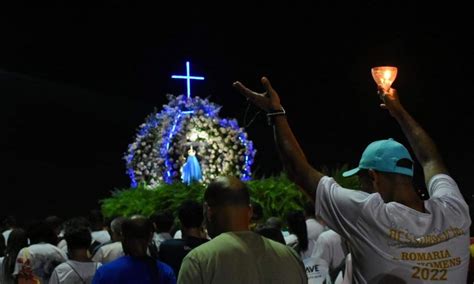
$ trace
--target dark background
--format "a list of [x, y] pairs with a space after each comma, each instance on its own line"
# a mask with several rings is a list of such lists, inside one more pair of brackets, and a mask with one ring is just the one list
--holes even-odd
[[[387, 112], [379, 109], [375, 85], [370, 74], [371, 66], [394, 65], [400, 69], [395, 85], [405, 106], [434, 138], [452, 174], [467, 197], [471, 195], [473, 151], [473, 113], [471, 105], [474, 70], [474, 32], [469, 8], [446, 3], [428, 6], [378, 1], [362, 1], [351, 3], [274, 4], [268, 3], [245, 5], [237, 1], [211, 6], [200, 3], [153, 4], [140, 1], [54, 1], [35, 3], [12, 1], [0, 5], [0, 109], [2, 172], [1, 177], [0, 216], [12, 214], [24, 219], [54, 214], [64, 217], [82, 214], [98, 206], [98, 200], [108, 197], [111, 190], [129, 186], [123, 156], [145, 116], [166, 102], [166, 93], [185, 94], [185, 81], [170, 79], [171, 74], [184, 74], [186, 60], [190, 60], [192, 74], [206, 76], [205, 82], [193, 82], [192, 92], [223, 106], [220, 116], [237, 118], [242, 126], [246, 101], [230, 86], [235, 79], [261, 91], [259, 77], [267, 75], [279, 93], [293, 129], [312, 164], [316, 167], [337, 167], [344, 163], [356, 164], [365, 146], [373, 140], [392, 137], [406, 144], [400, 129]], [[265, 123], [265, 117], [261, 115], [246, 129], [258, 152], [254, 168], [256, 176], [275, 174], [282, 169], [277, 162], [270, 129]], [[421, 172], [417, 166], [416, 180], [418, 187], [424, 187]]]

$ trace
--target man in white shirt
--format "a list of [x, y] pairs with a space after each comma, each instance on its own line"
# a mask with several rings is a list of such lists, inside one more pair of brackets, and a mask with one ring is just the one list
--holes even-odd
[[101, 262], [99, 263], [105, 264], [113, 261], [124, 255], [122, 243], [122, 222], [127, 219], [124, 217], [116, 217], [111, 223], [110, 228], [112, 235], [112, 242], [101, 246], [97, 249], [96, 253], [93, 255], [92, 260], [96, 262]]
[[260, 94], [250, 90], [237, 81], [233, 85], [252, 102], [266, 112], [270, 122], [274, 127], [274, 135], [280, 155], [289, 176], [310, 198], [315, 199], [316, 212], [330, 228], [338, 233], [349, 242], [353, 260], [353, 278], [356, 283], [421, 283], [434, 280], [438, 283], [466, 283], [469, 260], [469, 227], [471, 223], [468, 206], [464, 200], [455, 181], [449, 176], [446, 168], [432, 140], [428, 135], [402, 106], [394, 89], [381, 92], [382, 108], [387, 109], [400, 125], [423, 169], [425, 180], [430, 196], [429, 200], [423, 201], [417, 194], [412, 180], [413, 172], [413, 161], [407, 149], [401, 144], [391, 139], [375, 141], [368, 146], [364, 152], [357, 168], [345, 173], [345, 176], [358, 174], [363, 189], [368, 192], [374, 190], [374, 194], [342, 188], [331, 178], [324, 175], [309, 164], [287, 121], [277, 93], [266, 78], [261, 79], [266, 91]]
[[81, 283], [91, 283], [96, 271], [101, 265], [100, 263], [91, 261], [89, 256], [88, 249], [92, 240], [89, 228], [84, 226], [82, 227], [71, 226], [65, 228], [65, 239], [67, 240], [69, 261], [59, 264], [54, 270], [48, 284], [58, 284], [62, 283], [66, 284]]
[[313, 258], [320, 259], [324, 260], [327, 265], [328, 270], [333, 276], [333, 274], [337, 275], [338, 271], [334, 271], [337, 269], [340, 270], [340, 266], [345, 259], [347, 252], [347, 248], [344, 244], [343, 240], [339, 234], [332, 230], [327, 230], [321, 234], [316, 242], [314, 252], [312, 256]]
[[174, 222], [174, 216], [168, 212], [157, 212], [150, 217], [155, 227], [155, 231], [153, 237], [153, 242], [158, 252], [161, 243], [165, 241], [173, 238], [170, 233], [172, 227]]
[[320, 234], [324, 232], [324, 227], [317, 219], [315, 215], [315, 210], [314, 203], [310, 202], [309, 202], [304, 205], [304, 213], [306, 221], [308, 240], [318, 241], [317, 240]]

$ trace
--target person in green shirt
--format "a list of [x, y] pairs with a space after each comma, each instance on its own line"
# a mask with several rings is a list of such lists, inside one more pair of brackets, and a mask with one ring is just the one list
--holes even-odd
[[306, 273], [303, 265], [295, 251], [284, 245], [264, 237], [249, 230], [249, 226], [252, 212], [248, 187], [236, 177], [219, 177], [207, 187], [204, 197], [204, 216], [209, 236], [212, 240], [194, 249], [184, 258], [178, 278], [178, 283], [224, 283], [228, 284], [239, 283], [308, 283]]

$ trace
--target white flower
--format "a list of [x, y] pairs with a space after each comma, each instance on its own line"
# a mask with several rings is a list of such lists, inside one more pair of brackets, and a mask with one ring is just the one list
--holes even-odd
[[194, 142], [195, 141], [196, 141], [198, 137], [198, 133], [197, 132], [193, 130], [190, 134], [189, 132], [189, 136], [188, 138], [189, 140]]
[[198, 134], [199, 138], [204, 139], [208, 139], [209, 136], [208, 136], [207, 132], [203, 131], [200, 131]]

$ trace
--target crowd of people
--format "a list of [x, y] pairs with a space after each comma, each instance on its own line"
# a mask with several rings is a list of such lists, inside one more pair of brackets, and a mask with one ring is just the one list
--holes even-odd
[[[395, 89], [379, 90], [382, 108], [389, 111], [405, 135], [415, 156], [422, 167], [429, 198], [423, 199], [419, 196], [413, 181], [415, 160], [405, 146], [391, 138], [375, 141], [369, 144], [363, 152], [357, 167], [344, 173], [345, 178], [357, 174], [362, 190], [345, 189], [332, 178], [325, 175], [310, 165], [290, 127], [278, 95], [267, 78], [262, 78], [264, 93], [252, 91], [237, 81], [233, 85], [253, 103], [267, 113], [268, 121], [273, 127], [275, 140], [284, 169], [311, 201], [300, 206], [304, 210], [289, 212], [285, 221], [275, 216], [263, 221], [261, 205], [251, 203], [251, 188], [235, 176], [218, 177], [207, 186], [202, 204], [192, 200], [183, 202], [177, 212], [157, 212], [151, 216], [118, 216], [105, 221], [99, 210], [91, 211], [88, 216], [70, 219], [65, 222], [54, 216], [33, 222], [23, 229], [12, 216], [4, 219], [0, 243], [0, 283], [273, 283], [473, 283], [472, 272], [474, 250], [471, 224], [472, 208], [467, 205], [456, 183], [449, 174], [433, 141], [402, 105]], [[179, 220], [180, 230], [176, 232], [174, 225], [175, 214]]]

